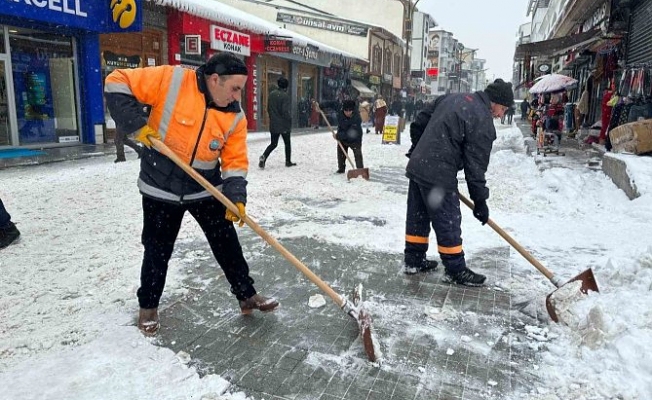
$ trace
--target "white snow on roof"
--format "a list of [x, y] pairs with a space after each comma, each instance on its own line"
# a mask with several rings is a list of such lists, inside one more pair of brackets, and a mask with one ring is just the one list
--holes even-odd
[[316, 46], [322, 51], [333, 54], [340, 54], [346, 57], [359, 59], [360, 58], [352, 54], [325, 44], [290, 30], [283, 28], [277, 26], [273, 23], [256, 16], [240, 10], [223, 3], [203, 0], [150, 0], [159, 5], [166, 6], [212, 21], [223, 23], [235, 28], [240, 28], [254, 33], [284, 36], [292, 37], [294, 43], [304, 46], [308, 44]]

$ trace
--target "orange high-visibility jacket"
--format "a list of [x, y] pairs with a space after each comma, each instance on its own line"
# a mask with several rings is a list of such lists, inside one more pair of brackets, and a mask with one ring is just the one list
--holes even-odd
[[[172, 66], [160, 66], [134, 69], [118, 69], [108, 75], [105, 82], [105, 93], [109, 109], [118, 129], [128, 132], [135, 132], [146, 124], [161, 134], [163, 142], [214, 185], [219, 187], [224, 182], [223, 192], [233, 201], [246, 203], [246, 177], [248, 169], [247, 147], [246, 143], [247, 121], [237, 101], [226, 107], [219, 107], [210, 101], [201, 67], [198, 71]], [[146, 149], [142, 160], [138, 186], [143, 195], [172, 202], [200, 200], [211, 195], [171, 161], [154, 149]], [[147, 121], [142, 115], [140, 103], [151, 105], [151, 112]], [[232, 190], [226, 190], [229, 183], [233, 184]]]

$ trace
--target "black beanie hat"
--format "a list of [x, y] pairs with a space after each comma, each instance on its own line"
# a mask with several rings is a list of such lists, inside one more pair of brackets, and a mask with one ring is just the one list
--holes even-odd
[[511, 107], [514, 102], [514, 96], [511, 83], [504, 82], [502, 79], [496, 79], [492, 84], [488, 85], [484, 91], [488, 96], [491, 102], [502, 105], [507, 107]]
[[342, 110], [355, 110], [355, 101], [353, 100], [344, 100], [342, 104]]
[[234, 75], [248, 75], [248, 70], [244, 62], [232, 53], [226, 52], [215, 54], [204, 64], [204, 74], [211, 75], [216, 73], [221, 76]]
[[277, 81], [278, 86], [280, 89], [284, 89], [288, 88], [289, 84], [289, 80], [284, 77], [280, 77]]

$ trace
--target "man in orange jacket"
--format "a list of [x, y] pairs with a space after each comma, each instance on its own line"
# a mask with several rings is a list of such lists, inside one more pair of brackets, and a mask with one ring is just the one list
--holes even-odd
[[[239, 103], [248, 73], [245, 64], [231, 53], [221, 53], [213, 56], [196, 71], [179, 67], [167, 66], [115, 70], [106, 77], [105, 94], [108, 108], [119, 130], [135, 133], [135, 139], [144, 144], [138, 186], [141, 193], [144, 218], [142, 237], [144, 256], [141, 271], [141, 285], [137, 293], [140, 309], [138, 327], [146, 335], [155, 335], [160, 327], [157, 310], [164, 287], [168, 265], [185, 211], [189, 212], [202, 228], [217, 261], [224, 272], [243, 314], [250, 314], [253, 310], [272, 311], [279, 305], [278, 301], [257, 294], [233, 224], [238, 221], [241, 227], [245, 221], [230, 211], [168, 158], [151, 147], [150, 136], [161, 140], [206, 179], [221, 190], [237, 207], [241, 216], [245, 215], [248, 162], [246, 140], [247, 122]], [[147, 120], [141, 113], [141, 103], [153, 107]]]

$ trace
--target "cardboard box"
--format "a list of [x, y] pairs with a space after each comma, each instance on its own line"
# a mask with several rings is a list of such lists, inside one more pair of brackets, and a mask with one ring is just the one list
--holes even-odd
[[652, 152], [652, 119], [645, 120], [624, 124], [613, 129], [609, 133], [610, 139], [613, 147], [613, 151], [617, 153], [623, 153], [642, 154]]

